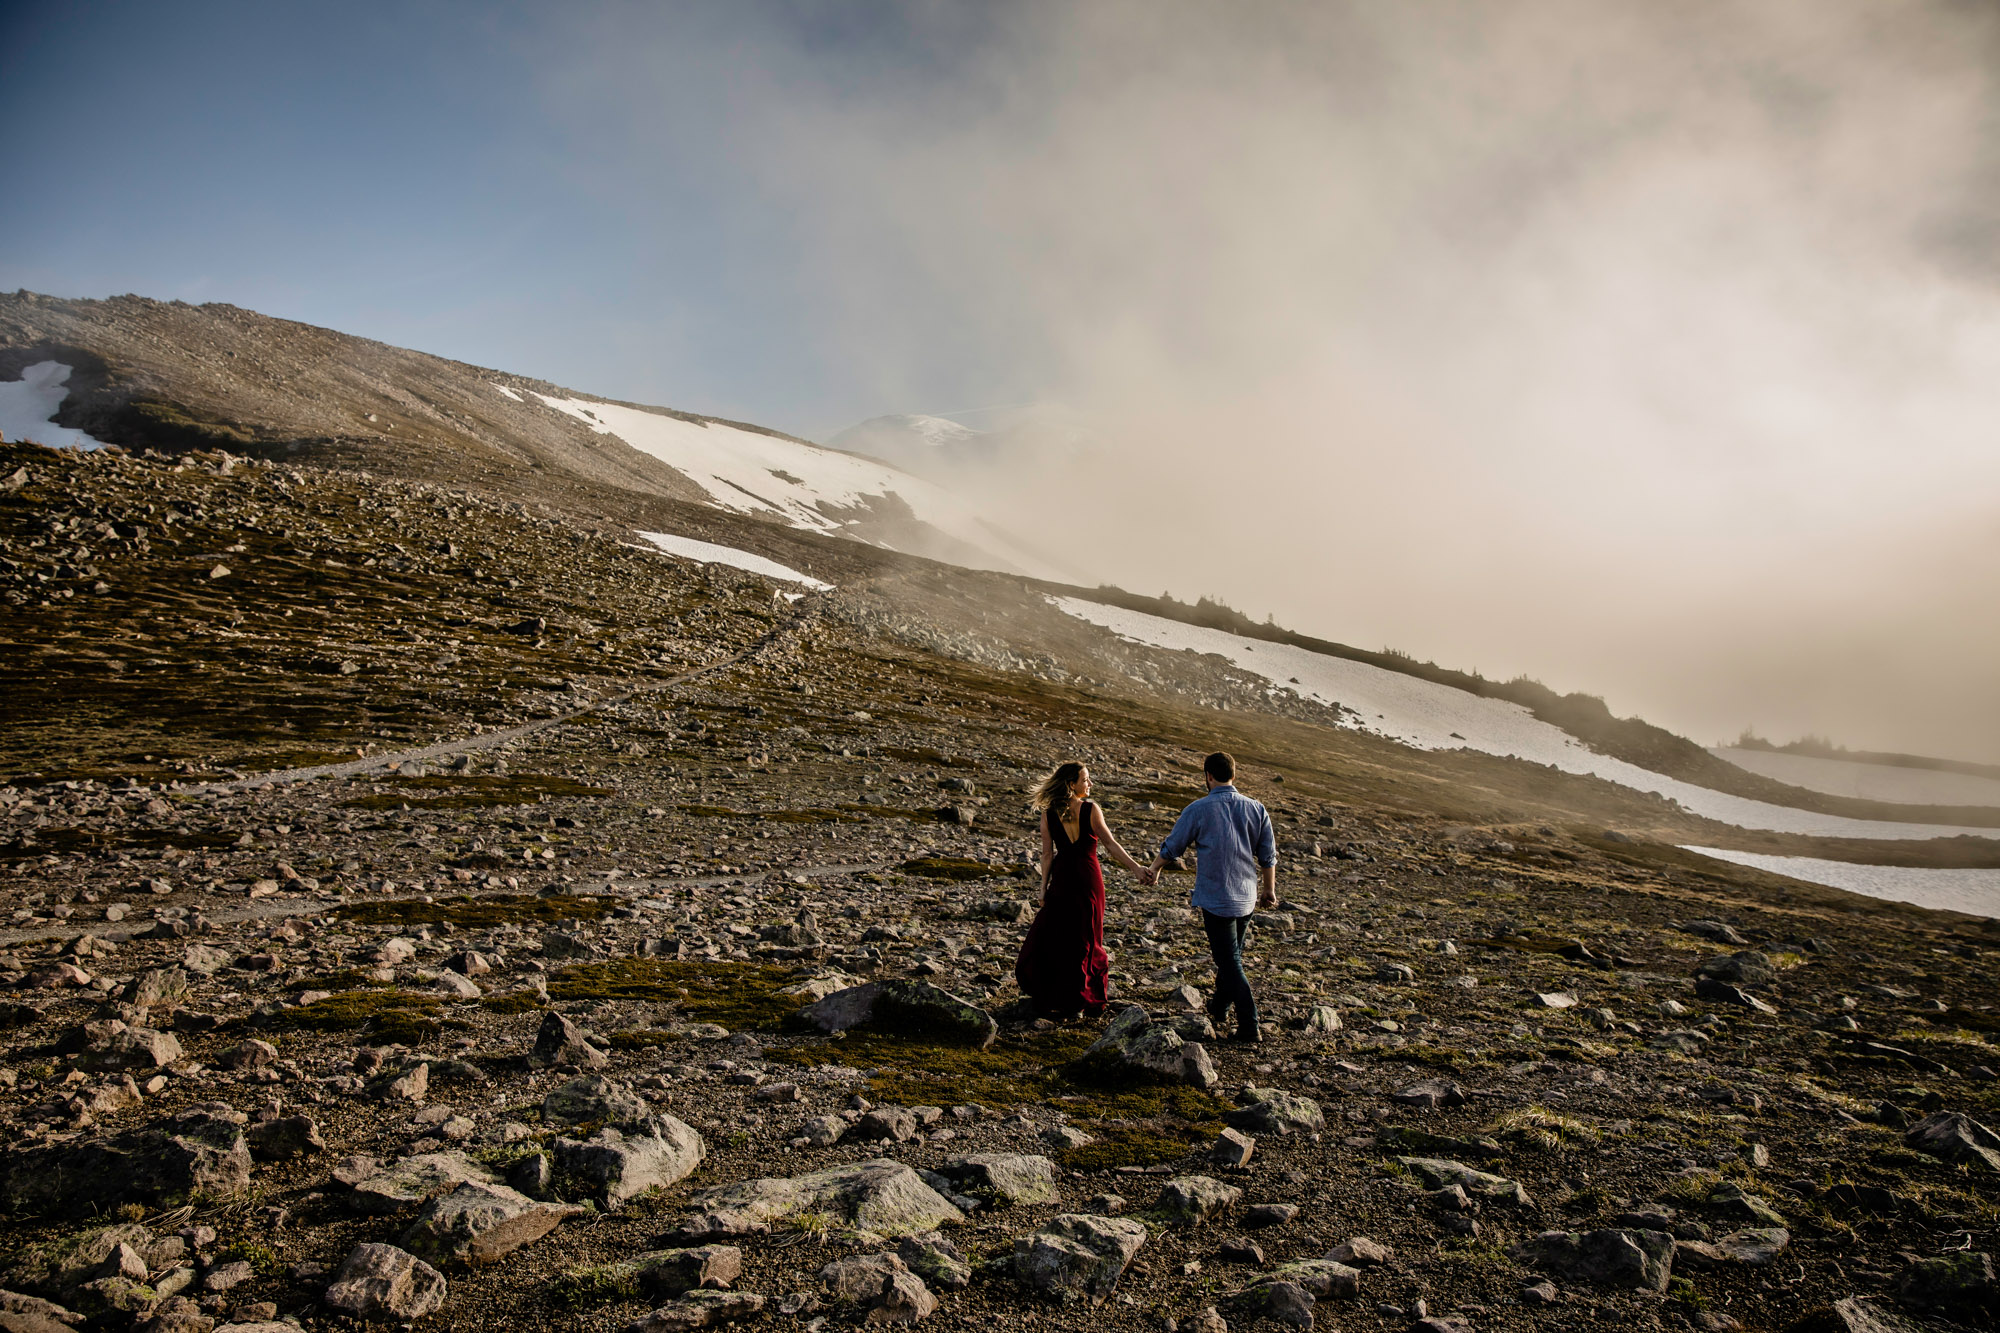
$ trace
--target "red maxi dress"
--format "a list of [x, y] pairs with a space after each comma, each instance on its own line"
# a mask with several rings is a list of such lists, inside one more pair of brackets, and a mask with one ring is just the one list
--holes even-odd
[[1106, 1004], [1108, 961], [1103, 945], [1105, 891], [1093, 822], [1092, 802], [1083, 802], [1079, 814], [1079, 837], [1071, 842], [1059, 814], [1049, 811], [1050, 832], [1054, 849], [1045, 902], [1032, 923], [1017, 960], [1016, 979], [1020, 989], [1043, 1015], [1067, 1017], [1082, 1012], [1095, 1017]]

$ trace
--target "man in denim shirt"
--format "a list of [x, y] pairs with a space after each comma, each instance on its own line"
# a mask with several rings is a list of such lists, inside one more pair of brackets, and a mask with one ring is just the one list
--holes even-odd
[[1203, 765], [1209, 794], [1184, 809], [1148, 871], [1148, 882], [1155, 882], [1161, 869], [1191, 847], [1197, 852], [1196, 880], [1190, 903], [1201, 911], [1216, 970], [1216, 990], [1207, 1007], [1211, 1019], [1220, 1022], [1232, 1006], [1237, 1010], [1236, 1041], [1257, 1042], [1260, 1038], [1255, 1000], [1242, 964], [1242, 949], [1253, 911], [1276, 907], [1276, 852], [1273, 826], [1264, 805], [1241, 794], [1233, 784], [1236, 763], [1228, 753], [1209, 754]]

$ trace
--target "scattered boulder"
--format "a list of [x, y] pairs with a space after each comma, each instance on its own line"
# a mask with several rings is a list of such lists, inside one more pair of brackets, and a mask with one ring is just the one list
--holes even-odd
[[544, 1098], [542, 1109], [544, 1122], [551, 1125], [614, 1124], [642, 1120], [652, 1112], [649, 1104], [625, 1085], [601, 1075], [594, 1074], [577, 1077], [559, 1086]]
[[499, 1184], [496, 1174], [457, 1150], [404, 1157], [384, 1166], [367, 1157], [345, 1159], [334, 1169], [333, 1180], [349, 1187], [348, 1204], [359, 1213], [389, 1215], [468, 1182], [491, 1185]]
[[449, 1193], [430, 1201], [416, 1220], [401, 1236], [399, 1243], [412, 1253], [431, 1260], [460, 1259], [473, 1264], [489, 1264], [545, 1235], [564, 1220], [583, 1211], [575, 1205], [535, 1201], [507, 1186], [465, 1181]]
[[432, 1312], [443, 1302], [447, 1282], [435, 1268], [398, 1247], [377, 1243], [362, 1243], [351, 1252], [323, 1297], [325, 1304], [336, 1311], [361, 1319], [412, 1321]]
[[642, 1288], [652, 1291], [680, 1293], [697, 1289], [728, 1289], [742, 1274], [742, 1251], [734, 1246], [705, 1245], [650, 1252], [638, 1256], [630, 1262], [633, 1274]]
[[905, 1237], [899, 1244], [897, 1253], [910, 1270], [930, 1286], [950, 1290], [962, 1289], [970, 1284], [972, 1269], [961, 1249], [936, 1231], [922, 1235]]
[[538, 1031], [536, 1043], [526, 1059], [531, 1068], [547, 1068], [571, 1066], [587, 1069], [602, 1069], [608, 1062], [607, 1055], [588, 1041], [583, 1029], [563, 1015], [551, 1010], [546, 1015]]
[[252, 1160], [241, 1129], [248, 1117], [223, 1103], [197, 1103], [147, 1126], [104, 1140], [52, 1144], [0, 1154], [0, 1210], [24, 1214], [96, 1212], [127, 1202], [155, 1205], [179, 1202], [198, 1192], [215, 1199], [237, 1198], [249, 1188]]
[[804, 1212], [830, 1214], [856, 1229], [886, 1236], [926, 1233], [961, 1220], [964, 1214], [909, 1166], [889, 1159], [876, 1158], [789, 1177], [758, 1178], [708, 1191], [697, 1199], [700, 1210], [681, 1230], [689, 1237], [745, 1235], [766, 1232], [772, 1222]]
[[1305, 1329], [1313, 1328], [1315, 1297], [1295, 1281], [1271, 1279], [1224, 1298], [1220, 1306], [1230, 1316], [1239, 1320], [1269, 1320]]
[[821, 1032], [833, 1033], [864, 1025], [895, 1033], [987, 1048], [998, 1036], [998, 1023], [989, 1012], [934, 985], [919, 980], [893, 979], [866, 983], [834, 992], [798, 1011], [799, 1020]]
[[673, 1184], [693, 1173], [707, 1154], [706, 1144], [697, 1132], [672, 1115], [656, 1114], [618, 1126], [605, 1126], [585, 1140], [558, 1138], [554, 1145], [555, 1168], [590, 1186], [605, 1207], [616, 1208], [646, 1190]]
[[1154, 1204], [1154, 1210], [1171, 1222], [1182, 1225], [1199, 1225], [1221, 1215], [1241, 1200], [1243, 1190], [1205, 1176], [1186, 1176], [1172, 1179], [1163, 1186]]
[[823, 1267], [818, 1275], [831, 1300], [841, 1305], [858, 1308], [863, 1323], [912, 1323], [930, 1314], [937, 1308], [937, 1300], [917, 1275], [913, 1274], [897, 1254], [884, 1252], [839, 1259]]
[[1058, 1194], [1054, 1164], [1049, 1158], [1036, 1155], [999, 1154], [973, 1154], [948, 1160], [939, 1169], [958, 1192], [1002, 1204], [1027, 1205], [1055, 1202]]
[[1275, 1088], [1246, 1086], [1238, 1096], [1239, 1106], [1223, 1115], [1225, 1123], [1234, 1128], [1257, 1134], [1321, 1133], [1325, 1128], [1325, 1119], [1319, 1103], [1309, 1097]]
[[1109, 1296], [1128, 1264], [1149, 1237], [1145, 1226], [1137, 1220], [1065, 1213], [1054, 1218], [1045, 1229], [1017, 1238], [1010, 1268], [1017, 1281], [1031, 1290], [1060, 1301], [1081, 1300], [1100, 1305]]
[[1300, 1211], [1297, 1205], [1267, 1203], [1253, 1206], [1244, 1213], [1242, 1220], [1246, 1228], [1259, 1229], [1286, 1224], [1293, 1220]]
[[1779, 1010], [1738, 985], [1706, 977], [1696, 979], [1694, 990], [1696, 997], [1714, 1002], [1730, 1004], [1766, 1015], [1775, 1015]]
[[1730, 1220], [1749, 1222], [1764, 1227], [1785, 1228], [1787, 1221], [1761, 1197], [1744, 1191], [1735, 1181], [1725, 1180], [1716, 1184], [1710, 1191], [1706, 1203]]
[[1387, 1265], [1393, 1258], [1393, 1249], [1362, 1235], [1352, 1238], [1329, 1252], [1328, 1259], [1346, 1265], [1363, 1268]]
[[278, 1049], [270, 1043], [257, 1038], [251, 1038], [231, 1045], [217, 1054], [214, 1061], [219, 1067], [236, 1071], [242, 1071], [266, 1068], [276, 1063], [279, 1057]]
[[1939, 1111], [1920, 1121], [1906, 1132], [1903, 1140], [1907, 1146], [1948, 1162], [1980, 1165], [1991, 1171], [2000, 1172], [2000, 1136], [1963, 1113]]
[[1714, 943], [1732, 946], [1742, 946], [1749, 943], [1734, 927], [1722, 922], [1710, 920], [1692, 920], [1679, 924], [1676, 929], [1705, 938]]
[[1671, 1274], [1675, 1245], [1673, 1237], [1663, 1232], [1616, 1229], [1603, 1229], [1584, 1232], [1547, 1231], [1518, 1247], [1515, 1256], [1524, 1262], [1569, 1280], [1588, 1282], [1612, 1288], [1664, 1292]]
[[877, 1107], [867, 1112], [843, 1136], [862, 1142], [890, 1141], [898, 1143], [907, 1142], [916, 1137], [919, 1131], [917, 1119], [910, 1110], [900, 1107]]
[[1814, 1333], [1930, 1333], [1930, 1326], [1916, 1322], [1882, 1301], [1867, 1298], [1849, 1297], [1809, 1314], [1793, 1327], [1810, 1330]]
[[1294, 1262], [1282, 1265], [1272, 1274], [1273, 1279], [1295, 1283], [1317, 1298], [1351, 1298], [1359, 1295], [1361, 1276], [1359, 1269], [1329, 1258]]
[[316, 1122], [309, 1116], [302, 1114], [253, 1123], [246, 1128], [245, 1136], [252, 1158], [260, 1162], [283, 1161], [322, 1151], [327, 1147]]
[[1778, 974], [1767, 955], [1754, 951], [1743, 951], [1715, 957], [1704, 961], [1694, 970], [1697, 979], [1708, 979], [1740, 986], [1766, 986], [1776, 982]]
[[116, 1018], [85, 1024], [86, 1048], [79, 1062], [82, 1067], [100, 1071], [147, 1071], [165, 1068], [183, 1058], [183, 1050], [177, 1038], [170, 1033], [142, 1026], [129, 1026]]
[[1214, 1086], [1220, 1080], [1205, 1046], [1188, 1042], [1168, 1023], [1153, 1023], [1143, 1007], [1133, 1005], [1121, 1012], [1083, 1056], [1084, 1064], [1123, 1078], [1136, 1074], [1153, 1080], [1186, 1083], [1206, 1089]]
[[2000, 1314], [2000, 1284], [1996, 1284], [1995, 1268], [1991, 1256], [1984, 1252], [1958, 1251], [1915, 1261], [1901, 1272], [1894, 1288], [1896, 1299], [1911, 1309], [1938, 1313], [1962, 1320], [1974, 1317]]
[[1443, 1079], [1433, 1079], [1422, 1081], [1391, 1096], [1393, 1101], [1422, 1110], [1432, 1110], [1442, 1107], [1455, 1107], [1463, 1105], [1466, 1100], [1465, 1090], [1455, 1082]]
[[1219, 1135], [1209, 1154], [1211, 1161], [1218, 1167], [1235, 1170], [1246, 1169], [1255, 1151], [1255, 1139], [1234, 1128], [1225, 1128]]
[[695, 1330], [738, 1322], [760, 1314], [766, 1304], [764, 1296], [754, 1293], [696, 1290], [688, 1292], [627, 1326], [626, 1333], [691, 1333]]
[[1457, 1185], [1468, 1193], [1523, 1206], [1529, 1201], [1525, 1188], [1517, 1181], [1481, 1171], [1450, 1159], [1398, 1156], [1395, 1161], [1418, 1176], [1428, 1188], [1434, 1190]]

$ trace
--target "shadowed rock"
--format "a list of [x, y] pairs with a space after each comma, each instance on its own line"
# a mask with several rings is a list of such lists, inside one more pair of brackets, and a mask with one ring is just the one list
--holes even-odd
[[1149, 1237], [1144, 1224], [1132, 1219], [1069, 1214], [1056, 1216], [1045, 1229], [1017, 1239], [1011, 1265], [1015, 1278], [1029, 1289], [1058, 1300], [1080, 1299], [1094, 1305], [1102, 1303], [1111, 1293], [1128, 1264]]
[[248, 1189], [253, 1162], [241, 1131], [248, 1118], [222, 1103], [199, 1103], [141, 1129], [106, 1140], [60, 1144], [9, 1153], [0, 1158], [0, 1208], [15, 1213], [93, 1212], [127, 1202], [151, 1205], [178, 1202], [198, 1192], [217, 1199], [236, 1198]]
[[399, 1243], [412, 1253], [433, 1260], [456, 1258], [475, 1264], [489, 1264], [542, 1237], [567, 1218], [583, 1212], [579, 1206], [535, 1201], [504, 1185], [467, 1182], [427, 1204], [415, 1223], [403, 1233]]
[[693, 1173], [706, 1156], [706, 1144], [698, 1133], [672, 1115], [653, 1115], [619, 1126], [605, 1126], [586, 1140], [558, 1138], [554, 1145], [555, 1167], [589, 1185], [606, 1207], [615, 1208], [646, 1190], [673, 1184]]
[[689, 1333], [693, 1330], [733, 1323], [761, 1314], [766, 1302], [762, 1295], [751, 1293], [696, 1290], [688, 1292], [627, 1326], [626, 1333]]
[[1517, 1248], [1516, 1258], [1568, 1280], [1583, 1281], [1618, 1289], [1641, 1289], [1664, 1293], [1671, 1274], [1675, 1241], [1664, 1232], [1605, 1229], [1585, 1232], [1547, 1231]]
[[1036, 1204], [1054, 1202], [1058, 1193], [1053, 1162], [1044, 1156], [988, 1153], [969, 1155], [948, 1160], [938, 1169], [959, 1192], [1007, 1204]]
[[366, 1242], [354, 1248], [324, 1295], [325, 1304], [335, 1310], [361, 1319], [415, 1320], [433, 1311], [443, 1302], [447, 1283], [435, 1268], [396, 1246]]
[[349, 1204], [358, 1212], [380, 1215], [389, 1215], [467, 1182], [498, 1184], [497, 1174], [459, 1152], [453, 1151], [404, 1157], [383, 1165], [371, 1158], [359, 1157], [345, 1159], [334, 1168], [333, 1181], [349, 1186]]
[[998, 1035], [998, 1023], [989, 1012], [936, 986], [917, 980], [896, 979], [871, 982], [834, 992], [798, 1011], [799, 1020], [822, 1032], [834, 1034], [860, 1025], [933, 1041], [989, 1047]]
[[837, 1260], [820, 1269], [819, 1278], [832, 1301], [859, 1309], [864, 1324], [909, 1323], [925, 1317], [937, 1309], [937, 1299], [897, 1254], [883, 1252]]
[[1468, 1193], [1516, 1204], [1526, 1204], [1529, 1199], [1524, 1187], [1518, 1181], [1477, 1170], [1462, 1163], [1447, 1159], [1415, 1157], [1396, 1157], [1396, 1161], [1420, 1177], [1427, 1188], [1435, 1190], [1457, 1185]]
[[1907, 1146], [1949, 1162], [1982, 1165], [1988, 1170], [2000, 1172], [2000, 1136], [1970, 1117], [1959, 1112], [1938, 1112], [1913, 1125], [1903, 1137]]
[[1319, 1103], [1306, 1096], [1276, 1088], [1246, 1086], [1238, 1096], [1239, 1106], [1223, 1115], [1224, 1122], [1234, 1128], [1258, 1134], [1279, 1134], [1319, 1132], [1325, 1130], [1325, 1119]]
[[586, 1075], [571, 1080], [549, 1093], [543, 1102], [544, 1123], [559, 1125], [619, 1123], [641, 1120], [652, 1112], [649, 1104], [625, 1085], [601, 1075]]
[[1108, 1074], [1129, 1076], [1135, 1074], [1157, 1081], [1187, 1083], [1204, 1089], [1213, 1087], [1220, 1079], [1204, 1046], [1186, 1041], [1170, 1024], [1153, 1022], [1142, 1007], [1134, 1005], [1121, 1012], [1083, 1056], [1084, 1063]]

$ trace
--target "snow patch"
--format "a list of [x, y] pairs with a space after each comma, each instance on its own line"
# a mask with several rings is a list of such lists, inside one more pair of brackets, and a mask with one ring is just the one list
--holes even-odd
[[1709, 753], [1748, 771], [1791, 785], [1824, 793], [1890, 803], [1947, 806], [2000, 806], [2000, 779], [1947, 771], [1895, 766], [1831, 758], [1716, 746]]
[[495, 391], [513, 401], [520, 402], [525, 401], [520, 394], [509, 386], [493, 382], [489, 382]]
[[1761, 854], [1688, 845], [1682, 849], [1716, 859], [1880, 899], [1902, 901], [1929, 908], [1950, 910], [2000, 919], [2000, 869], [1950, 869], [1894, 867], [1858, 864], [1813, 858]]
[[1669, 797], [1690, 813], [1742, 827], [1815, 836], [1881, 839], [1925, 839], [1963, 834], [2000, 839], [2000, 829], [1849, 819], [1741, 798], [1661, 775], [1593, 750], [1521, 706], [1362, 663], [1316, 653], [1292, 645], [1256, 640], [1077, 598], [1051, 599], [1060, 610], [1138, 643], [1160, 648], [1218, 655], [1281, 690], [1309, 700], [1352, 710], [1340, 722], [1422, 750], [1466, 749], [1548, 765], [1568, 773], [1596, 776], [1620, 785]]
[[667, 554], [698, 562], [724, 565], [778, 580], [804, 585], [814, 591], [832, 591], [834, 586], [764, 557], [739, 549], [672, 534], [641, 531], [640, 536]]
[[87, 451], [103, 448], [104, 444], [82, 431], [53, 424], [53, 418], [68, 394], [66, 384], [72, 372], [71, 366], [51, 359], [26, 367], [18, 381], [0, 382], [0, 433], [9, 441], [29, 441], [52, 447], [72, 447]]

